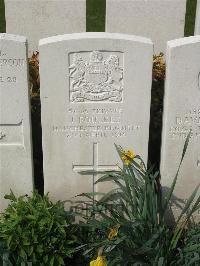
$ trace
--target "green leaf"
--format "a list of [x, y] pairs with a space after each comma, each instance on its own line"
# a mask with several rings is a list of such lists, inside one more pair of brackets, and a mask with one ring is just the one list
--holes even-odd
[[[177, 223], [179, 222], [185, 213], [188, 213], [187, 217], [188, 221], [193, 213], [193, 211], [189, 211], [190, 208], [193, 201], [196, 196], [199, 189], [200, 185], [198, 185], [193, 192], [187, 201], [178, 219]], [[195, 204], [194, 208], [199, 204], [200, 200], [200, 196], [199, 196]]]
[[160, 257], [158, 261], [158, 266], [161, 266], [165, 265], [164, 262], [164, 258], [162, 257]]
[[17, 200], [17, 199], [14, 194], [12, 190], [10, 190], [10, 194], [6, 194], [4, 197], [4, 198], [14, 202], [18, 201]]
[[162, 220], [168, 208], [169, 203], [173, 193], [177, 180], [180, 169], [181, 166], [186, 152], [188, 146], [191, 133], [191, 130], [187, 137], [185, 142], [182, 154], [180, 163], [179, 164], [177, 172], [170, 188], [169, 192], [168, 192], [164, 201], [164, 205], [161, 217], [162, 217]]
[[43, 262], [46, 263], [48, 262], [48, 256], [46, 254], [43, 258]]
[[22, 248], [21, 247], [20, 252], [19, 254], [21, 258], [25, 261], [27, 261], [27, 255], [24, 249]]
[[54, 266], [54, 262], [55, 258], [53, 255], [50, 260], [50, 264], [48, 265], [53, 266]]
[[64, 261], [61, 256], [58, 256], [57, 259], [59, 265], [65, 265]]
[[111, 173], [104, 175], [98, 179], [95, 183], [96, 184], [102, 182], [111, 181], [120, 180], [118, 179], [122, 180], [122, 177], [119, 175], [114, 174], [116, 173], [111, 172]]

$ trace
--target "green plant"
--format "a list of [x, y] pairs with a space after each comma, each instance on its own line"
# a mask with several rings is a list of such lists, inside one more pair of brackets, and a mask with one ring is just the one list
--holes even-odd
[[13, 265], [19, 265], [23, 262], [31, 262], [35, 265], [65, 265], [64, 263], [71, 259], [76, 251], [76, 247], [81, 244], [77, 236], [77, 225], [73, 225], [71, 222], [71, 213], [66, 212], [64, 209], [64, 203], [58, 202], [54, 204], [49, 200], [48, 195], [42, 196], [35, 192], [31, 197], [27, 196], [22, 196], [17, 199], [11, 191], [11, 194], [6, 196], [11, 202], [5, 211], [0, 217], [0, 242], [3, 243], [3, 249], [9, 253], [8, 258]]
[[194, 266], [199, 266], [200, 264], [200, 223], [197, 224], [194, 224], [188, 227], [186, 231], [185, 229], [183, 241], [181, 246], [179, 247], [178, 248], [178, 252], [179, 252], [176, 257], [176, 260], [172, 260], [171, 265], [174, 266], [184, 265], [187, 266], [191, 265]]
[[[181, 161], [172, 185], [166, 196], [161, 201], [161, 191], [159, 183], [159, 175], [157, 171], [155, 174], [152, 168], [147, 170], [141, 158], [130, 152], [126, 152], [120, 147], [116, 147], [118, 152], [124, 163], [123, 169], [115, 173], [109, 172], [98, 180], [97, 183], [111, 181], [115, 183], [115, 188], [107, 193], [84, 193], [83, 195], [91, 200], [90, 208], [93, 214], [90, 218], [85, 217], [88, 225], [93, 231], [93, 235], [95, 235], [95, 241], [90, 240], [84, 254], [95, 257], [97, 250], [103, 248], [103, 253], [107, 258], [109, 266], [130, 265], [171, 265], [175, 255], [179, 254], [179, 247], [182, 243], [185, 230], [189, 223], [192, 216], [200, 207], [200, 196], [195, 200], [198, 188], [196, 188], [187, 202], [176, 222], [173, 228], [168, 227], [165, 220], [165, 216], [170, 205], [173, 192], [184, 156], [186, 151], [190, 136], [188, 136], [184, 147]], [[95, 199], [96, 195], [102, 196], [99, 200]]]

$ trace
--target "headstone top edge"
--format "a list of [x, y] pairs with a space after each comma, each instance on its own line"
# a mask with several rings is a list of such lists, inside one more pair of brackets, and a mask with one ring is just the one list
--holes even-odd
[[193, 36], [181, 38], [173, 40], [168, 41], [167, 43], [167, 47], [168, 49], [173, 48], [179, 47], [184, 45], [188, 45], [198, 43], [200, 43], [200, 35], [195, 35], [197, 36]]
[[109, 2], [124, 2], [122, 1], [127, 2], [132, 2], [130, 1], [135, 2], [157, 2], [155, 1], [160, 2], [177, 2], [186, 3], [187, 0], [106, 0]]
[[152, 47], [153, 45], [153, 43], [151, 39], [139, 36], [133, 35], [123, 34], [119, 33], [115, 33], [95, 32], [90, 32], [84, 33], [86, 32], [82, 33], [76, 33], [70, 34], [58, 35], [46, 38], [40, 39], [39, 44], [39, 46], [41, 46], [57, 42], [71, 40], [91, 39], [104, 39], [102, 38], [109, 39], [115, 39], [129, 41], [137, 42], [151, 45]]
[[73, 1], [82, 2], [86, 2], [86, 0], [3, 0], [6, 2], [35, 2], [33, 1], [38, 2], [38, 1], [43, 2], [59, 2], [57, 1], [62, 2], [60, 1], [67, 2], [68, 1], [73, 2], [71, 1], [75, 2]]
[[27, 42], [27, 38], [24, 36], [17, 35], [4, 33], [0, 33], [0, 40], [7, 40], [17, 42], [25, 43]]

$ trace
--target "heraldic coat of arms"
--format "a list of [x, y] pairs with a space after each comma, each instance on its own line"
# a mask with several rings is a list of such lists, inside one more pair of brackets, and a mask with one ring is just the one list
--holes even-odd
[[123, 68], [119, 66], [119, 56], [110, 54], [107, 59], [104, 59], [103, 52], [98, 51], [94, 51], [89, 54], [89, 63], [81, 57], [80, 53], [73, 53], [72, 63], [69, 68], [70, 80], [70, 102], [93, 102], [97, 101], [120, 102], [122, 101], [123, 87]]

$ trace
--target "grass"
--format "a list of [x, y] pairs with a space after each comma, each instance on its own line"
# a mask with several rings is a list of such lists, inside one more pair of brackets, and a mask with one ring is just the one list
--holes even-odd
[[88, 32], [104, 32], [105, 30], [105, 20], [106, 4], [106, 0], [87, 0], [87, 12], [86, 10], [87, 16], [87, 23], [86, 28]]
[[195, 18], [196, 14], [196, 10], [197, 0], [187, 0], [187, 10], [186, 14], [185, 31], [185, 36], [192, 36], [194, 34]]
[[[86, 27], [88, 32], [94, 32], [105, 31], [105, 16], [106, 4], [106, 0], [87, 0], [87, 25]], [[187, 0], [187, 6], [186, 21], [185, 32], [185, 36], [189, 36], [193, 35], [194, 31], [195, 18], [196, 8], [196, 4], [197, 0]], [[0, 0], [0, 32], [5, 32], [5, 23], [4, 0]]]
[[5, 32], [5, 25], [6, 27], [5, 22], [5, 18], [4, 5], [4, 1], [2, 0], [0, 0], [0, 32]]

